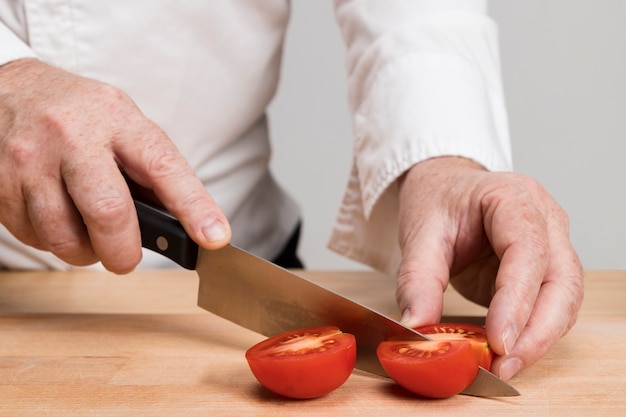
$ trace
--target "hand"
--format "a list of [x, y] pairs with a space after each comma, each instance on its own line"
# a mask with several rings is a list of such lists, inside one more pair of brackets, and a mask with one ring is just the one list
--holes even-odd
[[134, 206], [127, 186], [120, 170], [140, 185], [153, 191], [167, 209], [180, 220], [192, 239], [209, 250], [223, 246], [230, 240], [230, 229], [226, 218], [210, 197], [183, 157], [163, 131], [145, 117], [129, 97], [117, 88], [58, 69], [33, 59], [24, 59], [0, 66], [0, 178], [0, 220], [11, 233], [24, 243], [53, 253], [70, 264], [85, 265], [100, 260], [107, 269], [121, 274], [133, 269], [141, 259], [141, 239]]
[[506, 380], [536, 361], [573, 326], [583, 298], [583, 276], [579, 261], [569, 241], [568, 218], [552, 197], [535, 181], [519, 174], [486, 172], [480, 165], [462, 158], [444, 157], [427, 160], [416, 165], [399, 180], [400, 210], [400, 243], [403, 257], [398, 278], [397, 296], [405, 324], [411, 327], [440, 321], [443, 293], [449, 282], [465, 297], [489, 308], [486, 320], [487, 337], [491, 347], [500, 357], [493, 362], [492, 371]]

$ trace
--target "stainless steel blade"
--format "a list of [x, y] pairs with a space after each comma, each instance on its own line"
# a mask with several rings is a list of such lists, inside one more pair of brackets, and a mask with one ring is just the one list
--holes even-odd
[[519, 391], [492, 373], [486, 370], [481, 367], [476, 377], [470, 386], [465, 389], [462, 394], [481, 397], [503, 397], [518, 396], [520, 395]]
[[[379, 375], [387, 376], [377, 358], [376, 348], [383, 340], [424, 340], [428, 338], [365, 306], [344, 297], [311, 281], [230, 245], [222, 249], [211, 251], [200, 249], [196, 268], [200, 278], [198, 301], [200, 307], [253, 331], [269, 336], [288, 330], [318, 325], [333, 325], [355, 336], [358, 343], [356, 368]], [[478, 396], [511, 396], [519, 394], [514, 388], [494, 375], [481, 368], [475, 382], [463, 393]]]

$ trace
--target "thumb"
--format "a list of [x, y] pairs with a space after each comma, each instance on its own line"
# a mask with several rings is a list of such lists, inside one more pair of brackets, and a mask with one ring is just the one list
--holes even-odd
[[449, 282], [449, 262], [447, 258], [445, 245], [440, 244], [443, 240], [433, 226], [423, 226], [409, 241], [405, 241], [402, 250], [402, 259], [397, 280], [396, 299], [402, 315], [401, 321], [405, 326], [413, 328], [423, 325], [440, 322], [443, 305], [443, 294]]

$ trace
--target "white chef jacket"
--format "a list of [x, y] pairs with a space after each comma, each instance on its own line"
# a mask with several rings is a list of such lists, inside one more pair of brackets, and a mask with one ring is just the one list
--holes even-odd
[[[231, 222], [235, 244], [269, 259], [278, 254], [299, 219], [298, 205], [277, 185], [268, 169], [270, 151], [266, 110], [278, 85], [283, 42], [289, 15], [289, 0], [160, 1], [156, 0], [0, 0], [0, 65], [23, 57], [34, 57], [67, 70], [117, 86], [130, 95], [142, 111], [170, 136]], [[336, 0], [335, 5], [337, 20], [347, 45], [348, 98], [353, 115], [354, 153], [351, 175], [329, 244], [333, 250], [392, 274], [398, 267], [396, 179], [413, 164], [434, 156], [457, 155], [473, 159], [491, 170], [511, 169], [511, 155], [500, 75], [496, 24], [486, 16], [486, 0]], [[69, 268], [52, 255], [22, 245], [4, 229], [0, 230], [0, 266], [11, 268]], [[146, 254], [141, 266], [157, 267], [160, 257]]]

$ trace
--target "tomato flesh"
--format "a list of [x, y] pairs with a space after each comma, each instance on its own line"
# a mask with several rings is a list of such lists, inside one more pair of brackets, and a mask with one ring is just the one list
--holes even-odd
[[495, 354], [488, 344], [485, 328], [477, 325], [464, 323], [443, 323], [439, 324], [429, 325], [416, 328], [415, 330], [425, 335], [434, 340], [465, 340], [470, 342], [474, 351], [478, 358], [479, 365], [485, 369], [490, 370]]
[[320, 326], [295, 330], [282, 333], [269, 338], [251, 347], [246, 353], [246, 358], [252, 372], [259, 382], [269, 390], [289, 398], [306, 399], [319, 397], [329, 393], [343, 384], [352, 373], [356, 359], [356, 341], [353, 335], [341, 332], [337, 327], [329, 326]]
[[471, 384], [478, 372], [478, 361], [469, 342], [459, 341], [385, 341], [378, 346], [377, 353], [380, 362], [386, 372], [394, 381], [407, 390], [424, 397], [437, 398], [444, 398], [452, 396], [461, 392]]

